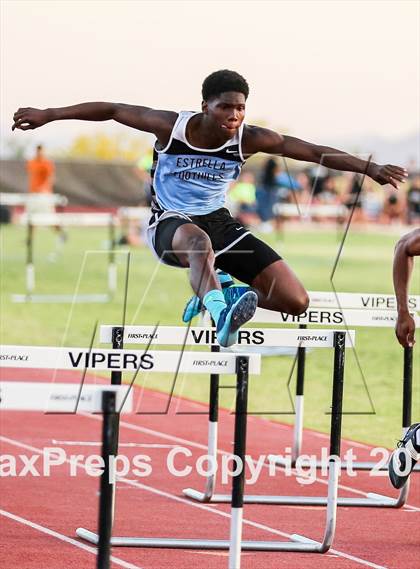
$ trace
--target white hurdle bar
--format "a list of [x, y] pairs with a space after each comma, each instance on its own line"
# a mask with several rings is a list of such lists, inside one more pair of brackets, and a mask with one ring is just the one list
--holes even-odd
[[[18, 303], [31, 302], [35, 303], [54, 302], [58, 303], [63, 302], [89, 303], [94, 302], [104, 303], [111, 300], [117, 289], [117, 269], [115, 261], [115, 229], [116, 219], [113, 214], [105, 213], [35, 213], [31, 214], [23, 214], [20, 218], [20, 224], [27, 226], [26, 255], [26, 294], [12, 294], [12, 301]], [[108, 292], [101, 294], [84, 294], [80, 295], [64, 294], [35, 294], [35, 268], [33, 256], [33, 227], [55, 227], [53, 226], [78, 227], [108, 227], [109, 233], [108, 268]]]
[[84, 412], [95, 413], [102, 412], [102, 395], [104, 391], [114, 391], [116, 395], [116, 404], [119, 412], [126, 413], [132, 412], [133, 402], [132, 390], [127, 386], [114, 386], [86, 384], [42, 382], [10, 381], [0, 380], [0, 411], [10, 410], [17, 411], [38, 411], [46, 413], [64, 414]]
[[[0, 204], [6, 206], [14, 207], [19, 206], [26, 206], [31, 200], [32, 204], [37, 198], [37, 196], [42, 196], [41, 199], [45, 201], [46, 194], [18, 193], [6, 192], [2, 192], [0, 195]], [[53, 193], [55, 194], [48, 195], [48, 200], [51, 205], [56, 206], [67, 206], [68, 201], [66, 197], [62, 195]]]
[[[330, 449], [330, 457], [340, 456], [340, 448], [345, 349], [353, 345], [355, 341], [354, 331], [350, 331], [312, 330], [308, 333], [293, 329], [252, 329], [244, 328], [239, 331], [239, 344], [249, 345], [250, 338], [257, 338], [259, 345], [291, 347], [297, 346], [334, 348], [333, 388]], [[216, 342], [214, 329], [194, 327], [193, 328], [165, 326], [157, 328], [150, 326], [128, 326], [124, 328], [120, 326], [101, 325], [100, 330], [100, 341], [106, 344], [118, 338], [119, 343], [175, 345], [181, 342], [185, 345], [209, 345], [213, 347]], [[324, 536], [320, 543], [298, 535], [293, 535], [291, 539], [297, 543], [264, 541], [242, 542], [242, 549], [246, 550], [325, 552], [331, 547], [335, 532], [339, 467], [334, 459], [330, 459], [328, 466], [328, 488], [327, 497], [315, 498], [317, 506], [320, 501], [327, 506]], [[214, 494], [216, 474], [207, 477], [205, 493], [190, 488], [182, 491], [189, 497], [202, 502], [230, 502], [232, 498], [228, 495]], [[243, 495], [240, 503], [298, 504], [302, 498], [298, 496], [251, 496]], [[212, 406], [212, 412], [216, 414], [215, 419], [210, 413], [209, 422], [208, 455], [212, 457], [213, 461], [217, 461], [217, 406]], [[160, 542], [160, 547], [187, 547], [186, 543], [181, 544], [179, 540], [173, 540], [173, 546]], [[235, 528], [242, 513], [242, 509], [231, 519]], [[219, 377], [217, 369], [212, 369], [211, 379]], [[218, 548], [227, 548], [226, 542], [219, 542]], [[218, 358], [227, 353], [208, 353]], [[214, 391], [213, 381], [210, 387], [210, 392]], [[235, 531], [231, 528], [231, 539]]]
[[[310, 308], [332, 308], [353, 309], [376, 310], [397, 310], [396, 298], [395, 295], [389, 294], [367, 293], [349, 293], [337, 292], [337, 293], [322, 291], [308, 291]], [[420, 311], [420, 295], [410, 295], [408, 298], [408, 306], [411, 311]]]

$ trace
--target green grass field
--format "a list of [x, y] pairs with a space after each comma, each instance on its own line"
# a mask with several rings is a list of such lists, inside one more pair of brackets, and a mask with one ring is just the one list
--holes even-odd
[[[89, 346], [96, 320], [101, 324], [119, 324], [122, 319], [127, 250], [120, 250], [117, 256], [118, 264], [119, 291], [115, 299], [107, 304], [19, 304], [11, 303], [11, 293], [24, 293], [25, 235], [22, 227], [1, 226], [1, 303], [0, 340], [4, 344]], [[375, 444], [393, 447], [400, 433], [402, 381], [402, 350], [396, 340], [392, 329], [358, 328], [357, 332], [356, 351], [375, 410], [373, 413], [354, 352], [348, 349], [346, 356], [346, 373], [343, 436]], [[69, 239], [60, 257], [54, 262], [48, 261], [48, 255], [54, 250], [55, 236], [51, 230], [36, 229], [35, 258], [38, 293], [62, 294], [73, 293], [79, 281], [79, 293], [106, 292], [106, 229], [72, 228], [69, 232]], [[147, 248], [131, 250], [126, 324], [179, 324], [183, 306], [190, 293], [186, 271], [169, 268], [157, 263]], [[337, 291], [392, 293], [391, 269], [393, 248], [397, 238], [395, 234], [353, 231], [349, 233], [334, 280]], [[271, 236], [263, 236], [288, 262], [309, 290], [331, 290], [330, 275], [338, 248], [336, 232], [323, 229], [306, 231], [295, 229], [287, 232], [280, 243]], [[251, 378], [250, 409], [282, 422], [293, 422], [292, 408], [286, 387], [294, 358], [285, 356], [263, 358], [262, 376]], [[325, 432], [329, 431], [329, 417], [326, 413], [330, 407], [332, 356], [331, 350], [314, 350], [308, 355], [306, 370], [305, 426]], [[174, 392], [196, 400], [207, 401], [208, 383], [206, 376], [189, 376], [176, 380]], [[171, 389], [174, 379], [169, 373], [138, 378], [146, 386], [167, 392]], [[419, 391], [420, 368], [417, 349], [415, 356], [413, 421], [420, 418]], [[417, 263], [411, 289], [412, 294], [420, 293], [420, 263]], [[221, 405], [230, 408], [233, 398], [233, 390], [222, 390]]]

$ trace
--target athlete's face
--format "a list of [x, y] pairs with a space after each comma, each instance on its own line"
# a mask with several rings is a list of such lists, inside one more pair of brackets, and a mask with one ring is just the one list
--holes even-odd
[[202, 110], [213, 122], [216, 128], [222, 132], [226, 138], [232, 138], [240, 127], [245, 117], [245, 108], [246, 100], [244, 94], [237, 92], [225, 92], [202, 103]]

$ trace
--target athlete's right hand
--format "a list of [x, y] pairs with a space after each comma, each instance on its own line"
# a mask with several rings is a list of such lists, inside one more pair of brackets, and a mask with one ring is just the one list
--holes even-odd
[[396, 325], [395, 332], [399, 342], [403, 347], [412, 347], [415, 343], [414, 335], [415, 333], [415, 324], [414, 320], [409, 313], [398, 314], [397, 324]]
[[25, 130], [34, 129], [39, 127], [45, 124], [50, 121], [50, 117], [48, 111], [39, 109], [31, 108], [19, 108], [15, 113], [13, 117], [14, 123], [12, 126], [12, 131], [16, 129]]

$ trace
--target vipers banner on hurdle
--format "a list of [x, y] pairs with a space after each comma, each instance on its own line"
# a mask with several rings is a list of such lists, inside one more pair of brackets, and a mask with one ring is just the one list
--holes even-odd
[[[241, 328], [238, 333], [238, 341], [237, 345], [253, 347], [263, 346], [268, 347], [321, 347], [330, 348], [334, 346], [334, 330], [305, 330], [270, 328], [263, 329]], [[166, 326], [124, 326], [123, 344], [178, 345], [217, 345], [216, 332], [214, 328], [198, 327]], [[112, 330], [119, 326], [103, 325], [100, 328], [100, 343], [112, 343]], [[355, 346], [355, 332], [349, 329], [346, 333], [346, 347]]]
[[[51, 347], [4, 345], [0, 347], [0, 367], [34, 368], [39, 369], [70, 369], [108, 371], [173, 372], [179, 368], [179, 372], [230, 374], [236, 374], [236, 355], [225, 353], [204, 353], [189, 351], [154, 351], [134, 350], [90, 349], [74, 347]], [[260, 374], [260, 354], [250, 354], [249, 359], [249, 374]]]

